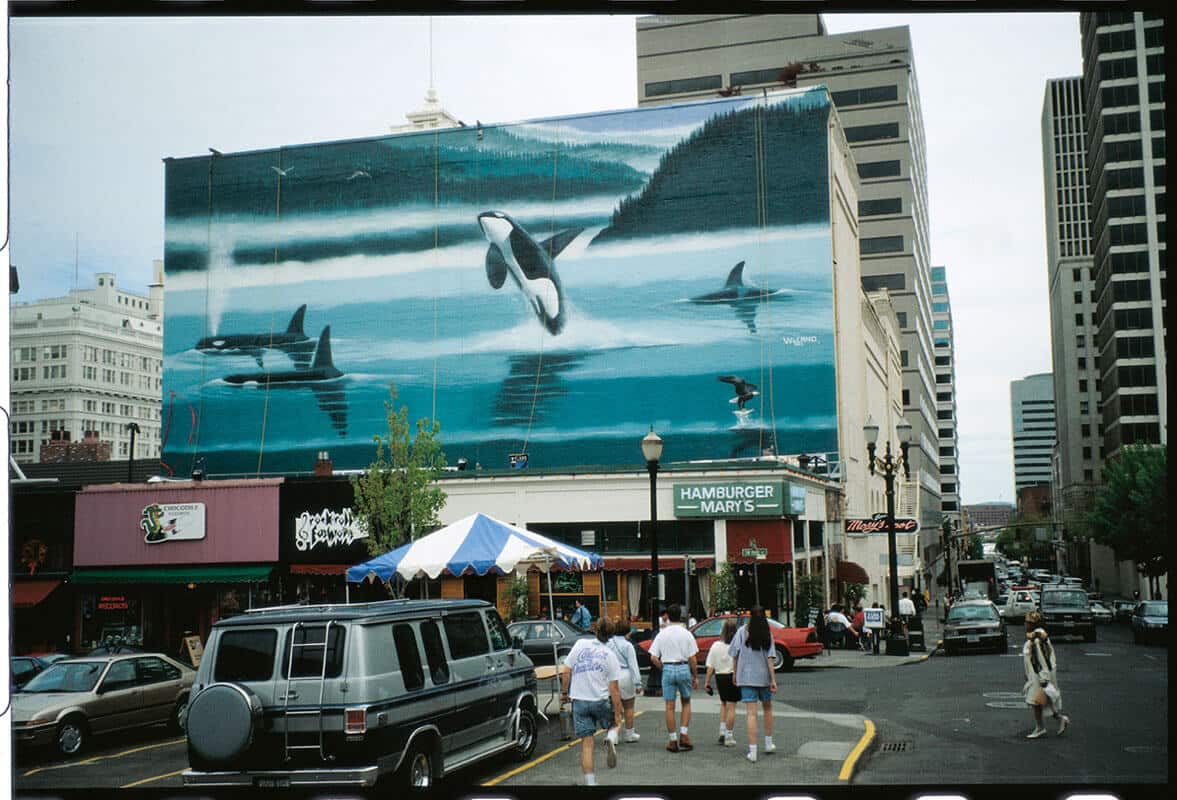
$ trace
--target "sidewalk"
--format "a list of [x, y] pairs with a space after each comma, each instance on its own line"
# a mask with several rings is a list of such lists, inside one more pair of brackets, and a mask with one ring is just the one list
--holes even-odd
[[933, 606], [923, 613], [924, 639], [926, 650], [912, 650], [908, 656], [900, 656], [886, 655], [886, 643], [881, 643], [878, 655], [863, 653], [852, 645], [845, 649], [828, 649], [815, 658], [796, 661], [796, 668], [818, 667], [823, 668], [881, 668], [922, 662], [931, 656], [942, 636], [943, 624], [937, 609]]

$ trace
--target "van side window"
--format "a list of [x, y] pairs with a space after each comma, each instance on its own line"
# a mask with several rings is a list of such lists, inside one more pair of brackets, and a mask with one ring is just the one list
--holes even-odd
[[413, 691], [421, 688], [424, 683], [424, 678], [418, 645], [411, 624], [394, 624], [392, 632], [403, 682], [407, 691]]
[[[291, 654], [291, 634], [289, 630], [286, 635], [281, 667], [283, 677], [303, 678], [308, 677], [319, 677], [323, 667], [324, 651], [323, 646], [325, 625], [300, 625], [295, 636], [295, 642], [303, 646], [296, 647], [293, 656], [293, 676], [288, 676]], [[344, 630], [342, 626], [332, 624], [327, 644], [326, 665], [326, 677], [331, 678], [337, 677], [342, 673], [344, 644]]]
[[226, 631], [219, 639], [214, 675], [214, 681], [259, 681], [269, 679], [273, 673], [274, 658], [277, 640], [277, 631], [273, 629], [245, 630]]
[[489, 651], [487, 636], [480, 613], [476, 611], [448, 615], [444, 619], [447, 640], [452, 657], [456, 660], [484, 654]]
[[500, 616], [497, 611], [493, 609], [489, 609], [486, 613], [486, 617], [487, 625], [490, 637], [490, 642], [492, 650], [503, 650], [508, 649], [511, 645], [511, 638]]
[[441, 634], [435, 621], [426, 621], [421, 624], [420, 630], [433, 685], [439, 685], [448, 683], [450, 678], [449, 666], [446, 654], [442, 643]]

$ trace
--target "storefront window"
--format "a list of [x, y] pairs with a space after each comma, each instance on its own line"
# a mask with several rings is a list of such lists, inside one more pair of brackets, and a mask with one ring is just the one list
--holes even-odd
[[93, 593], [84, 595], [82, 599], [82, 650], [88, 650], [105, 642], [143, 647], [141, 607], [140, 599], [123, 593]]

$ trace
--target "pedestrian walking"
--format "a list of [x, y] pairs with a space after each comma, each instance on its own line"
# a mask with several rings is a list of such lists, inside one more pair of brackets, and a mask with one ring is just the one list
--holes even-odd
[[610, 635], [610, 627], [603, 618], [598, 624], [595, 637], [578, 639], [565, 659], [561, 674], [562, 688], [561, 703], [571, 700], [574, 732], [581, 740], [581, 768], [585, 785], [598, 785], [593, 770], [595, 734], [597, 729], [607, 730], [604, 741], [607, 767], [614, 768], [617, 762], [616, 747], [622, 716], [622, 705], [619, 687], [621, 667], [614, 652], [606, 644]]
[[712, 684], [713, 680], [721, 702], [718, 743], [730, 747], [735, 747], [734, 732], [734, 723], [737, 705], [741, 697], [740, 691], [733, 683], [734, 664], [729, 651], [732, 640], [737, 630], [736, 620], [729, 618], [723, 624], [720, 637], [710, 648], [707, 655], [704, 688], [709, 695], [713, 694]]
[[575, 607], [570, 622], [579, 629], [583, 631], [587, 631], [591, 625], [592, 619], [592, 614], [582, 603], [579, 599], [574, 599]]
[[[633, 743], [640, 740], [640, 736], [634, 729], [635, 707], [635, 697], [641, 690], [641, 678], [635, 648], [626, 636], [629, 629], [629, 624], [618, 617], [609, 622], [610, 634], [608, 644], [618, 658], [621, 668], [621, 675], [619, 681], [619, 688], [625, 723], [624, 743]], [[606, 620], [602, 618], [597, 625], [606, 624]]]
[[[697, 663], [697, 644], [694, 637], [682, 623], [682, 613], [679, 604], [671, 604], [667, 610], [668, 625], [659, 632], [651, 644], [650, 653], [652, 663], [661, 670], [661, 686], [665, 707], [665, 716], [668, 735], [667, 751], [672, 752], [693, 750], [688, 731], [691, 713], [690, 701], [692, 689], [698, 688]], [[676, 695], [681, 697], [681, 722], [676, 730], [675, 719], [675, 705]]]
[[740, 689], [741, 699], [745, 704], [747, 721], [746, 729], [749, 747], [746, 758], [752, 762], [758, 761], [757, 740], [757, 701], [763, 707], [765, 736], [764, 753], [773, 753], [776, 749], [772, 738], [773, 724], [771, 697], [778, 690], [773, 666], [774, 646], [767, 620], [761, 606], [754, 606], [747, 624], [739, 629], [733, 637], [729, 650], [733, 663], [734, 684]]
[[1039, 738], [1047, 733], [1043, 725], [1043, 710], [1048, 707], [1055, 718], [1059, 720], [1057, 735], [1062, 735], [1070, 723], [1070, 718], [1062, 712], [1062, 697], [1057, 685], [1057, 668], [1056, 653], [1045, 629], [1041, 627], [1042, 616], [1038, 611], [1030, 611], [1025, 616], [1026, 641], [1023, 647], [1023, 663], [1026, 680], [1023, 689], [1026, 703], [1032, 708], [1036, 728], [1025, 738]]
[[899, 616], [908, 618], [916, 616], [916, 609], [913, 600], [908, 596], [908, 592], [904, 591], [898, 602]]

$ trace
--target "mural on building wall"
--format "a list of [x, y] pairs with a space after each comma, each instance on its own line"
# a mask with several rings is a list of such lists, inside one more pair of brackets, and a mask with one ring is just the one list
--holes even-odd
[[164, 463], [181, 476], [200, 464], [210, 474], [309, 471], [319, 451], [328, 450], [336, 468], [364, 468], [373, 457], [372, 435], [386, 432], [383, 407], [392, 381], [413, 418], [436, 416], [449, 461], [506, 469], [512, 454], [525, 453], [532, 468], [640, 463], [639, 441], [652, 424], [667, 442], [664, 459], [675, 461], [837, 450], [827, 136], [829, 105], [825, 90], [806, 90], [764, 98], [740, 98], [500, 125], [478, 125], [378, 138], [166, 160]]

